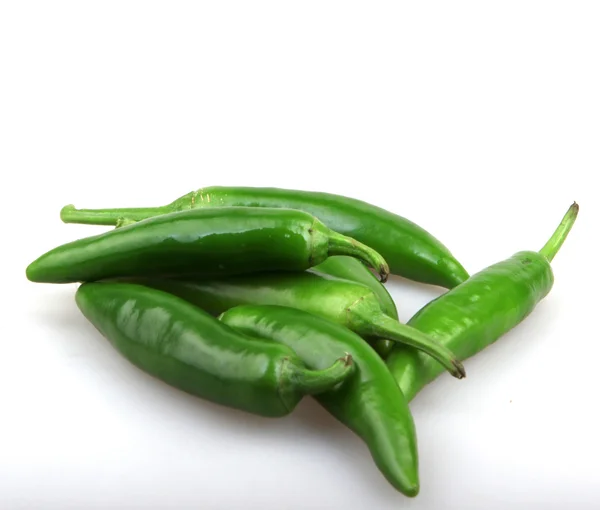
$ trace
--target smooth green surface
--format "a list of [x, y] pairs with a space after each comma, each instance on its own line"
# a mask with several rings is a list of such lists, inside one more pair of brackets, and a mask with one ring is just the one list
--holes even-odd
[[77, 209], [71, 205], [64, 207], [61, 212], [63, 222], [114, 225], [123, 217], [138, 220], [170, 212], [199, 208], [210, 208], [228, 206], [279, 207], [303, 210], [317, 217], [332, 230], [351, 237], [373, 248], [386, 259], [392, 273], [420, 282], [451, 288], [465, 281], [469, 276], [467, 272], [442, 243], [424, 229], [409, 220], [366, 202], [334, 194], [277, 188], [239, 187], [222, 187], [216, 186], [201, 189], [187, 194], [167, 205], [159, 207], [87, 210]]
[[324, 317], [344, 325], [347, 321], [347, 308], [362, 297], [372, 295], [371, 291], [365, 286], [345, 280], [340, 280], [334, 277], [306, 272], [296, 273], [264, 273], [253, 275], [232, 276], [227, 278], [197, 279], [186, 278], [170, 279], [151, 278], [133, 280], [143, 284], [167, 291], [188, 301], [216, 316], [235, 306], [251, 304], [277, 305], [295, 308]]
[[235, 306], [250, 304], [277, 305], [299, 309], [325, 318], [347, 327], [365, 338], [381, 338], [410, 344], [432, 356], [457, 378], [464, 378], [464, 369], [452, 352], [421, 332], [385, 315], [372, 291], [364, 285], [330, 276], [305, 271], [293, 273], [268, 273], [230, 277], [219, 279], [152, 279], [136, 280], [141, 283], [170, 292], [187, 300], [212, 314], [217, 315]]
[[282, 270], [287, 271], [302, 271], [322, 262], [330, 255], [350, 253], [372, 264], [385, 277], [387, 273], [387, 266], [381, 257], [371, 249], [330, 230], [308, 213], [286, 209], [225, 207], [213, 209], [198, 209], [162, 215], [122, 226], [102, 234], [74, 241], [51, 250], [30, 264], [26, 275], [33, 282], [60, 283], [91, 281], [110, 278], [137, 276], [223, 275]]
[[[553, 285], [554, 278], [550, 262], [564, 241], [573, 225], [578, 213], [578, 204], [573, 204], [549, 241], [540, 252], [522, 251], [475, 274], [469, 280], [432, 301], [413, 316], [408, 324], [431, 337], [454, 352], [462, 360], [466, 360], [493, 343], [524, 320], [550, 291]], [[387, 359], [387, 364], [407, 399], [411, 400], [424, 387], [443, 372], [438, 365], [417, 350], [397, 345]]]
[[415, 427], [407, 402], [385, 364], [373, 349], [357, 335], [344, 327], [312, 314], [286, 307], [249, 305], [230, 309], [220, 317], [223, 322], [247, 334], [280, 342], [294, 350], [307, 367], [318, 370], [326, 367], [346, 352], [352, 356], [355, 366], [355, 373], [340, 385], [315, 397], [319, 403], [341, 422], [347, 426], [365, 441], [377, 465], [386, 478], [396, 489], [409, 496], [415, 497], [419, 491], [418, 460], [417, 441]]
[[76, 303], [83, 314], [114, 347], [135, 366], [174, 387], [206, 400], [267, 417], [284, 416], [294, 409], [304, 394], [320, 392], [334, 387], [353, 373], [353, 366], [345, 360], [338, 361], [321, 371], [308, 370], [292, 350], [281, 344], [244, 335], [224, 324], [205, 312], [177, 297], [155, 289], [129, 283], [96, 282], [82, 284], [76, 292]]

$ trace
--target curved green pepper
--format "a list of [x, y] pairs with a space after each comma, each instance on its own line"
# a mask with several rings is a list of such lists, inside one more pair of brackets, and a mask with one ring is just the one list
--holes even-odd
[[[310, 272], [333, 276], [337, 278], [344, 279], [363, 284], [371, 289], [376, 296], [384, 312], [394, 319], [398, 319], [398, 314], [395, 303], [385, 286], [377, 279], [364, 263], [353, 257], [345, 255], [335, 255], [329, 257], [319, 264], [309, 269]], [[128, 218], [120, 218], [117, 222], [116, 227], [118, 228], [136, 223], [136, 221]], [[391, 342], [384, 341], [389, 344], [388, 348], [391, 349]]]
[[61, 212], [61, 219], [67, 223], [114, 225], [123, 217], [135, 221], [170, 212], [201, 208], [216, 208], [225, 206], [278, 207], [307, 211], [333, 230], [349, 236], [371, 247], [383, 255], [390, 266], [392, 273], [420, 282], [451, 288], [465, 281], [469, 276], [467, 272], [442, 243], [422, 228], [407, 219], [365, 202], [347, 197], [328, 193], [272, 188], [244, 187], [214, 187], [205, 188], [189, 193], [162, 207], [79, 210], [72, 205], [65, 206]]
[[455, 377], [460, 379], [465, 376], [464, 368], [451, 351], [417, 330], [395, 320], [385, 314], [372, 291], [364, 285], [333, 277], [305, 271], [293, 273], [266, 273], [217, 279], [133, 279], [139, 283], [164, 290], [187, 300], [212, 314], [217, 315], [235, 306], [246, 304], [280, 305], [300, 309], [331, 320], [345, 326], [365, 338], [381, 338], [410, 345], [430, 355]]
[[[373, 291], [380, 303], [384, 312], [392, 318], [398, 319], [398, 315], [395, 303], [386, 288], [373, 274], [364, 263], [353, 257], [345, 255], [335, 255], [329, 257], [321, 263], [309, 269], [308, 271], [326, 275], [330, 275], [341, 279], [345, 279], [366, 285]], [[118, 228], [136, 223], [136, 221], [123, 217], [116, 221], [116, 227]]]
[[290, 271], [302, 271], [321, 263], [331, 255], [350, 255], [361, 259], [376, 270], [384, 282], [388, 274], [388, 267], [384, 259], [374, 250], [352, 239], [332, 231], [307, 212], [285, 209], [224, 207], [212, 209], [198, 209], [163, 215], [134, 223], [98, 235], [77, 240], [53, 249], [32, 262], [27, 269], [27, 278], [34, 282], [61, 283], [91, 281], [112, 278], [136, 276], [225, 275], [279, 270]]
[[214, 318], [205, 312], [177, 297], [155, 289], [129, 283], [96, 282], [81, 284], [76, 293], [76, 303], [83, 314], [116, 349], [135, 366], [174, 387], [206, 400], [266, 417], [279, 417], [289, 414], [305, 395], [331, 390], [346, 380], [354, 371], [351, 355], [346, 355], [320, 370], [308, 370], [292, 349], [278, 343], [244, 335]]
[[[463, 361], [490, 345], [525, 319], [551, 290], [554, 280], [551, 262], [562, 245], [573, 225], [578, 213], [578, 206], [575, 202], [569, 209], [559, 226], [545, 246], [539, 251], [522, 251], [477, 273], [464, 283], [433, 300], [413, 316], [408, 324], [437, 340], [440, 344], [450, 349]], [[387, 364], [407, 399], [411, 400], [424, 387], [442, 373], [437, 364], [416, 350], [396, 345], [387, 359]]]
[[220, 316], [221, 321], [243, 333], [280, 342], [294, 350], [307, 367], [317, 370], [326, 368], [345, 352], [351, 354], [355, 367], [354, 374], [339, 386], [315, 396], [316, 400], [336, 418], [356, 433], [368, 446], [377, 466], [391, 484], [405, 495], [413, 497], [419, 493], [418, 456], [415, 426], [407, 402], [385, 364], [368, 344], [357, 335], [344, 327], [312, 314], [288, 307], [248, 305], [232, 308]]

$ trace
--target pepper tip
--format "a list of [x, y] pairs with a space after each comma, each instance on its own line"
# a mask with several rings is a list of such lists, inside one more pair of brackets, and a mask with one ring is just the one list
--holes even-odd
[[456, 370], [455, 377], [459, 379], [463, 379], [466, 378], [466, 373], [465, 369], [463, 365], [460, 361], [455, 359], [452, 363], [454, 366]]
[[389, 267], [385, 264], [381, 264], [378, 269], [379, 277], [381, 283], [385, 283], [388, 281], [389, 275]]
[[402, 491], [404, 495], [411, 498], [415, 498], [419, 493], [420, 492], [420, 488], [418, 484], [414, 484], [414, 485], [404, 487]]

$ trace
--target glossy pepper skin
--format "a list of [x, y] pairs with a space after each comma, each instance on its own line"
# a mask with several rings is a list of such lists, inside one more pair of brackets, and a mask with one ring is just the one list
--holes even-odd
[[[578, 205], [574, 203], [549, 241], [540, 251], [522, 251], [475, 274], [469, 280], [432, 301], [415, 314], [408, 324], [432, 337], [451, 350], [462, 360], [469, 358], [493, 343], [524, 320], [550, 291], [554, 281], [553, 271], [550, 264], [572, 227], [578, 213]], [[407, 399], [412, 400], [415, 395], [442, 372], [431, 360], [414, 349], [396, 345], [387, 359], [387, 365]]]
[[[362, 284], [370, 288], [376, 296], [384, 312], [391, 317], [397, 319], [398, 315], [395, 303], [385, 286], [377, 279], [364, 263], [351, 256], [343, 255], [330, 256], [323, 262], [309, 269], [309, 271], [319, 274], [334, 276], [335, 278], [345, 279]], [[122, 217], [118, 220], [116, 226], [118, 228], [136, 223], [137, 221]], [[382, 341], [390, 345], [386, 345], [387, 350], [391, 349], [391, 343], [387, 341]]]
[[294, 273], [266, 273], [217, 279], [136, 279], [138, 283], [160, 289], [185, 299], [212, 314], [218, 315], [235, 306], [252, 304], [261, 305], [278, 305], [299, 309], [320, 316], [347, 327], [364, 338], [381, 338], [411, 345], [433, 357], [455, 377], [460, 378], [465, 376], [464, 368], [451, 351], [420, 332], [399, 322], [384, 314], [373, 292], [366, 286], [346, 280], [305, 271]]
[[57, 283], [79, 282], [131, 276], [176, 276], [187, 275], [208, 276], [238, 274], [265, 271], [303, 271], [326, 260], [329, 255], [349, 255], [360, 258], [377, 270], [383, 281], [387, 278], [388, 268], [384, 259], [370, 248], [331, 230], [307, 213], [288, 209], [224, 207], [213, 209], [198, 209], [162, 215], [126, 225], [98, 235], [77, 240], [55, 248], [31, 263], [27, 269], [27, 278], [34, 282]]
[[366, 202], [334, 194], [275, 188], [243, 187], [222, 187], [216, 186], [201, 189], [187, 194], [164, 206], [143, 208], [99, 209], [77, 209], [72, 205], [65, 206], [61, 212], [61, 219], [67, 223], [76, 223], [116, 225], [120, 218], [139, 220], [166, 213], [198, 208], [211, 208], [227, 206], [280, 207], [306, 211], [316, 217], [333, 230], [349, 236], [375, 249], [387, 260], [392, 273], [416, 281], [451, 288], [465, 281], [469, 276], [467, 272], [442, 243], [422, 228], [409, 220]]
[[[398, 312], [394, 301], [384, 285], [373, 274], [366, 265], [354, 257], [345, 255], [330, 256], [323, 262], [309, 269], [310, 272], [314, 272], [318, 274], [333, 276], [337, 278], [344, 279], [363, 284], [371, 289], [376, 296], [384, 312], [394, 319], [398, 319]], [[136, 221], [128, 218], [120, 218], [117, 222], [116, 226], [117, 228], [136, 223]], [[390, 344], [391, 349], [391, 342], [384, 341]]]
[[294, 350], [307, 367], [317, 370], [325, 368], [346, 352], [351, 354], [356, 370], [344, 383], [331, 390], [315, 395], [316, 400], [336, 418], [362, 438], [368, 447], [377, 466], [391, 484], [399, 491], [410, 497], [417, 496], [419, 488], [417, 438], [413, 419], [407, 402], [383, 361], [372, 348], [358, 336], [343, 326], [309, 313], [287, 307], [250, 305], [232, 308], [220, 316], [221, 321], [245, 334], [279, 342]]
[[95, 282], [81, 284], [76, 293], [76, 303], [83, 314], [113, 346], [119, 352], [135, 366], [174, 387], [206, 400], [266, 417], [278, 417], [290, 414], [304, 395], [330, 390], [343, 382], [354, 372], [351, 356], [344, 355], [322, 370], [309, 370], [290, 348], [265, 339], [252, 338], [233, 329], [196, 307], [170, 294], [146, 287], [128, 283]]
[[[363, 284], [371, 289], [376, 296], [384, 312], [394, 319], [398, 319], [398, 313], [395, 303], [386, 288], [373, 274], [364, 263], [353, 257], [345, 255], [331, 256], [319, 264], [309, 269], [309, 271], [320, 274], [333, 276], [337, 278], [344, 279]], [[136, 223], [136, 221], [127, 218], [123, 218], [118, 220], [116, 228]]]

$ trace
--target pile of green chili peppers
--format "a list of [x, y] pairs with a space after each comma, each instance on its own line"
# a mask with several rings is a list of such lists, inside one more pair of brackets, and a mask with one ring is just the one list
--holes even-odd
[[[417, 436], [409, 403], [426, 385], [445, 372], [460, 380], [467, 375], [462, 362], [479, 352], [523, 321], [553, 287], [552, 261], [575, 223], [579, 208], [574, 202], [546, 244], [538, 251], [522, 251], [471, 276], [440, 241], [410, 220], [368, 203], [335, 194], [273, 188], [207, 187], [187, 194], [164, 206], [139, 208], [83, 209], [68, 205], [59, 213], [63, 222], [116, 227], [105, 232], [53, 248], [31, 263], [25, 272], [29, 281], [44, 283], [80, 283], [74, 298], [83, 315], [132, 365], [178, 389], [219, 404], [266, 417], [289, 415], [305, 395], [311, 396], [366, 443], [378, 468], [393, 487], [410, 498], [420, 493]], [[399, 321], [396, 306], [384, 284], [390, 274], [448, 289], [404, 323]]]

